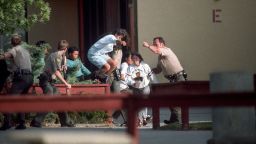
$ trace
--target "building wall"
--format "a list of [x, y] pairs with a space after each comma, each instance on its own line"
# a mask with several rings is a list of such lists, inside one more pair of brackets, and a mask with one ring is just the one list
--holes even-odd
[[[230, 71], [241, 70], [256, 73], [256, 39], [255, 41], [256, 35], [256, 1], [254, 0], [173, 0], [138, 0], [137, 5], [138, 41], [138, 47], [139, 51], [143, 56], [145, 60], [153, 68], [156, 64], [158, 58], [147, 49], [142, 47], [142, 41], [148, 41], [152, 43], [153, 36], [163, 36], [165, 39], [168, 47], [172, 48], [180, 60], [185, 69], [189, 75], [189, 80], [208, 80], [210, 72], [221, 71]], [[221, 20], [221, 23], [213, 23], [213, 9], [221, 9], [221, 12], [217, 12], [221, 16], [216, 18], [216, 20]], [[161, 75], [156, 76], [163, 82], [166, 81]]]
[[[79, 39], [78, 28], [79, 30], [78, 21], [78, 7], [77, 0], [48, 0], [50, 6], [52, 11], [51, 12], [50, 21], [44, 24], [36, 24], [28, 33], [28, 42], [32, 44], [39, 40], [44, 40], [50, 43], [53, 48], [56, 49], [58, 41], [62, 39], [66, 39], [72, 46], [79, 46]], [[29, 9], [29, 13], [30, 12], [34, 10]]]

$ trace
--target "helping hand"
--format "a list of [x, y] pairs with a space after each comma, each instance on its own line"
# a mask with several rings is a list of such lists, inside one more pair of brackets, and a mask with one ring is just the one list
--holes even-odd
[[148, 42], [143, 42], [143, 47], [147, 47], [147, 49], [150, 45], [149, 46]]
[[71, 89], [71, 84], [68, 84], [67, 82], [66, 87], [69, 89]]
[[121, 41], [122, 46], [126, 46], [128, 44], [124, 41]]

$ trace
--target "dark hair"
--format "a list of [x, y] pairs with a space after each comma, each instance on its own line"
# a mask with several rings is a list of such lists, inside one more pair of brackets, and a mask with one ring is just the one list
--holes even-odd
[[37, 40], [36, 45], [37, 47], [41, 47], [42, 45], [47, 44], [47, 42], [42, 40], [38, 41]]
[[129, 37], [128, 33], [125, 29], [119, 28], [117, 29], [115, 29], [112, 33], [113, 35], [117, 34], [118, 35], [122, 35], [123, 37], [123, 39], [121, 40], [128, 42], [129, 41]]
[[143, 61], [144, 61], [142, 56], [140, 56], [142, 55], [136, 52], [135, 52], [131, 54], [133, 55], [131, 56], [136, 56], [140, 58], [140, 62]]
[[128, 52], [123, 53], [122, 59], [122, 63], [126, 61], [128, 57], [129, 58], [132, 54], [131, 51], [126, 51]]
[[128, 34], [127, 31], [125, 29], [117, 28], [119, 29], [115, 29], [112, 33], [113, 35], [117, 34], [118, 35], [123, 35], [125, 38]]
[[71, 54], [75, 51], [79, 51], [77, 47], [73, 46], [71, 47], [69, 47], [68, 50], [68, 54]]
[[164, 41], [163, 37], [159, 36], [160, 37], [156, 37], [152, 40], [155, 41], [157, 38], [161, 44], [162, 42], [165, 46], [165, 39]]

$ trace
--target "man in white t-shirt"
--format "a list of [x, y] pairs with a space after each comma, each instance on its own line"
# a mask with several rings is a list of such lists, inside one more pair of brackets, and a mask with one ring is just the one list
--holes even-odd
[[98, 68], [99, 68], [100, 72], [100, 74], [103, 74], [106, 79], [112, 72], [116, 67], [117, 65], [116, 61], [111, 58], [108, 54], [113, 51], [113, 47], [116, 45], [119, 45], [126, 46], [126, 42], [124, 40], [127, 36], [128, 35], [125, 29], [117, 29], [111, 34], [109, 34], [105, 36], [100, 39], [90, 47], [90, 48], [87, 55], [89, 61]]
[[[165, 46], [165, 42], [163, 38], [161, 37], [155, 37], [153, 40], [153, 45], [149, 45], [147, 42], [143, 42], [143, 46], [147, 48], [153, 52], [154, 53], [158, 55], [158, 62], [157, 67], [153, 69], [153, 71], [155, 74], [159, 74], [161, 71], [165, 77], [166, 78], [171, 82], [169, 83], [174, 83], [180, 81], [186, 81], [187, 79], [187, 75], [184, 70], [180, 62], [174, 52], [169, 48]], [[181, 124], [181, 112], [180, 108], [176, 107], [172, 107], [170, 108], [171, 112], [171, 115], [169, 120], [168, 120], [163, 121], [167, 124], [178, 122]]]

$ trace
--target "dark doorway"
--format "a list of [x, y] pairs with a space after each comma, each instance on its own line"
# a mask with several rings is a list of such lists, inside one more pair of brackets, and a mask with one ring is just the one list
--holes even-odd
[[81, 57], [84, 62], [89, 69], [91, 70], [95, 70], [96, 68], [91, 64], [90, 63], [87, 58], [87, 52], [91, 45], [99, 39], [102, 35], [113, 31], [114, 29], [119, 28], [123, 28], [130, 32], [130, 13], [129, 4], [131, 0], [81, 0], [79, 1], [80, 19], [80, 41]]

